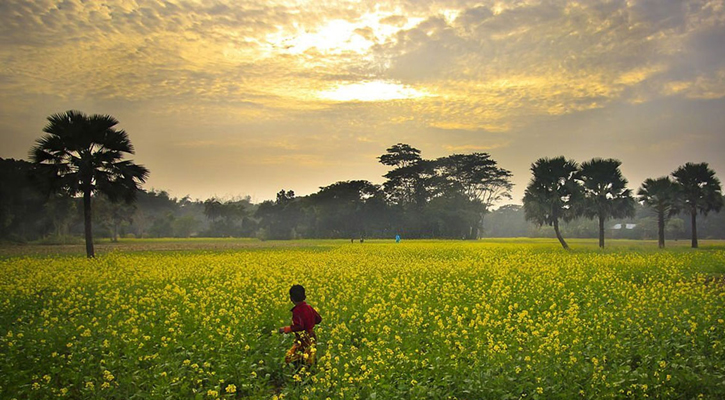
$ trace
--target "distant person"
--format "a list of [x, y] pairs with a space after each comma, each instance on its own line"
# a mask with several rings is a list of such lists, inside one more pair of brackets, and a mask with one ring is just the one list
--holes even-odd
[[314, 326], [322, 321], [321, 317], [317, 311], [305, 302], [306, 298], [304, 286], [299, 285], [294, 285], [289, 289], [290, 300], [296, 305], [291, 309], [292, 315], [292, 325], [279, 328], [278, 333], [283, 334], [294, 332], [296, 337], [295, 342], [285, 355], [285, 362], [299, 364], [303, 363], [312, 364], [315, 362], [315, 355], [316, 351], [315, 344], [317, 340], [314, 330]]
[[351, 238], [350, 240], [351, 244], [354, 243], [354, 238]]
[[362, 244], [364, 242], [364, 238], [361, 237], [359, 240], [360, 243]]
[[395, 240], [396, 243], [399, 243], [401, 240], [400, 235], [396, 235]]

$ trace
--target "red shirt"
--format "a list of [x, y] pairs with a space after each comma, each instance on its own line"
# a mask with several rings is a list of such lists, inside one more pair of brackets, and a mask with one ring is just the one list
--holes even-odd
[[289, 328], [288, 332], [292, 332], [307, 331], [309, 334], [314, 335], [314, 326], [322, 321], [321, 317], [315, 309], [303, 301], [303, 302], [297, 305], [291, 309], [292, 313], [292, 324]]

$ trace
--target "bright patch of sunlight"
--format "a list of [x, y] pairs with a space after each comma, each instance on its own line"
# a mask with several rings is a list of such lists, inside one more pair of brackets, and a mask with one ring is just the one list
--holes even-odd
[[293, 54], [300, 54], [312, 49], [327, 54], [340, 54], [346, 52], [366, 53], [374, 44], [384, 42], [394, 37], [396, 33], [402, 29], [408, 29], [420, 23], [423, 19], [411, 17], [405, 19], [401, 26], [391, 26], [379, 22], [392, 14], [381, 12], [366, 13], [353, 21], [341, 19], [330, 20], [316, 27], [308, 27], [304, 28], [297, 24], [281, 28], [279, 32], [267, 36], [265, 42], [278, 52]]
[[431, 96], [431, 94], [421, 91], [412, 88], [398, 83], [381, 81], [367, 81], [355, 83], [338, 85], [337, 87], [326, 91], [320, 92], [319, 96], [324, 99], [343, 102], [348, 101], [381, 101], [405, 99], [411, 99]]

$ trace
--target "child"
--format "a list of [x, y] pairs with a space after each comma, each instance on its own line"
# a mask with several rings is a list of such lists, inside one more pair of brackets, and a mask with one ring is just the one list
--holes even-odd
[[304, 361], [308, 364], [313, 364], [315, 360], [315, 348], [316, 336], [314, 332], [314, 326], [320, 323], [322, 319], [317, 311], [305, 302], [306, 297], [304, 287], [300, 285], [294, 285], [289, 289], [290, 299], [295, 305], [292, 309], [292, 325], [279, 328], [279, 334], [294, 332], [296, 336], [296, 340], [285, 356], [285, 363]]

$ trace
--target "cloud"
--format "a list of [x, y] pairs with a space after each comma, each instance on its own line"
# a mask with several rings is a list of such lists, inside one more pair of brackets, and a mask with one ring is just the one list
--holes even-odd
[[[403, 0], [319, 2], [300, 0], [125, 1], [84, 2], [78, 0], [0, 1], [0, 131], [5, 149], [24, 156], [48, 114], [72, 108], [112, 113], [130, 126], [140, 142], [149, 146], [173, 143], [171, 157], [212, 159], [215, 151], [230, 163], [277, 165], [299, 162], [314, 168], [343, 160], [353, 170], [366, 162], [363, 155], [377, 154], [393, 143], [407, 141], [427, 148], [435, 157], [449, 151], [492, 149], [505, 155], [514, 148], [527, 155], [544, 130], [551, 135], [540, 148], [565, 142], [573, 136], [592, 139], [599, 127], [579, 120], [626, 107], [648, 110], [648, 118], [660, 118], [647, 106], [672, 102], [680, 105], [667, 111], [689, 121], [681, 109], [725, 98], [725, 10], [720, 1], [636, 0], [567, 1], [563, 0], [474, 1]], [[319, 96], [342, 88], [350, 92], [334, 101]], [[561, 120], [562, 136], [550, 131], [547, 123]], [[633, 117], [628, 122], [649, 132], [648, 124]], [[619, 126], [616, 120], [595, 119], [600, 124]], [[387, 82], [398, 86], [371, 86], [365, 82]], [[644, 135], [656, 141], [657, 133]]]

